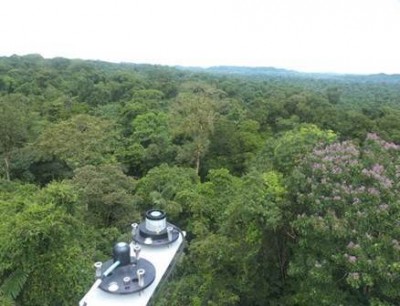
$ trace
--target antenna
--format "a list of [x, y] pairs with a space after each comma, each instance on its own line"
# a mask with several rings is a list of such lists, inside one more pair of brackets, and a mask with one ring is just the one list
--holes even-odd
[[184, 232], [174, 225], [167, 222], [166, 213], [161, 210], [153, 209], [146, 212], [145, 220], [139, 224], [135, 223], [132, 224], [132, 240], [129, 244], [125, 242], [119, 242], [113, 246], [113, 258], [103, 263], [99, 262], [94, 263], [96, 281], [79, 303], [79, 306], [146, 306], [155, 295], [156, 291], [172, 271], [177, 260], [183, 252], [184, 244]]

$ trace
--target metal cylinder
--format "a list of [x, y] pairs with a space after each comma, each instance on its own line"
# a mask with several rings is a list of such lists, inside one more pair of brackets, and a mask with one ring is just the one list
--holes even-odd
[[132, 236], [132, 240], [134, 240], [134, 238], [136, 235], [138, 227], [138, 224], [136, 223], [132, 223], [131, 226], [132, 230], [131, 232]]
[[131, 280], [131, 278], [127, 276], [123, 278], [123, 282], [125, 286], [129, 285], [129, 284]]
[[114, 262], [103, 274], [103, 277], [106, 277], [112, 272], [120, 265], [120, 261], [118, 261]]
[[144, 280], [145, 270], [143, 269], [138, 269], [136, 273], [137, 274], [138, 282], [139, 287], [143, 287], [144, 285]]
[[173, 240], [173, 228], [172, 226], [168, 226], [167, 228], [168, 240], [171, 241]]
[[102, 262], [96, 262], [94, 265], [95, 270], [96, 268], [95, 273], [95, 278], [97, 279], [101, 278], [102, 273], [101, 270], [102, 266]]
[[141, 251], [141, 247], [139, 245], [135, 245], [133, 248], [133, 250], [135, 254], [136, 261], [140, 260], [139, 259], [140, 251]]
[[160, 210], [150, 210], [146, 212], [145, 226], [148, 231], [154, 232], [158, 233], [166, 229], [166, 214], [164, 211]]

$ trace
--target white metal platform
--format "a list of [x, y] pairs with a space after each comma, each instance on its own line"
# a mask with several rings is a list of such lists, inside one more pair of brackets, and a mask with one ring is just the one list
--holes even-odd
[[[170, 244], [162, 246], [151, 246], [141, 245], [140, 257], [146, 259], [152, 263], [156, 270], [156, 274], [154, 282], [148, 287], [137, 293], [122, 295], [124, 294], [114, 294], [106, 292], [98, 288], [101, 281], [97, 280], [88, 292], [79, 303], [79, 306], [146, 306], [149, 302], [163, 278], [169, 271], [169, 269], [177, 259], [183, 250], [184, 238], [180, 231], [178, 239]], [[131, 252], [131, 256], [134, 256], [133, 247], [133, 243], [130, 244]]]

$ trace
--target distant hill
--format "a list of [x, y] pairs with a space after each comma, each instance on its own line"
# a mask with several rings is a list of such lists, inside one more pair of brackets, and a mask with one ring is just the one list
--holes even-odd
[[260, 76], [262, 75], [269, 76], [291, 76], [289, 77], [296, 76], [300, 75], [302, 74], [296, 71], [272, 67], [256, 67], [234, 66], [214, 66], [206, 68], [199, 67], [177, 66], [175, 67], [182, 70], [188, 70], [196, 72], [204, 72], [217, 74], [234, 75]]
[[378, 74], [363, 75], [351, 74], [327, 73], [310, 73], [302, 72], [280, 68], [270, 67], [254, 67], [232, 66], [214, 66], [206, 68], [178, 66], [176, 68], [183, 70], [188, 70], [196, 72], [201, 72], [225, 75], [244, 76], [259, 77], [257, 78], [268, 77], [291, 78], [326, 79], [342, 81], [364, 83], [364, 82], [371, 83], [400, 83], [400, 74], [393, 74], [391, 75], [382, 73]]
[[216, 73], [233, 74], [256, 75], [268, 75], [285, 76], [283, 75], [290, 76], [296, 76], [300, 74], [300, 73], [296, 71], [272, 67], [251, 67], [231, 66], [216, 66], [205, 69], [206, 71]]

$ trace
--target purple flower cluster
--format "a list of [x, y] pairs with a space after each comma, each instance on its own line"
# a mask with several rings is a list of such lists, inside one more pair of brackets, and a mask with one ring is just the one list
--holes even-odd
[[350, 142], [345, 142], [341, 143], [335, 143], [321, 149], [321, 148], [313, 150], [314, 156], [322, 158], [322, 161], [326, 163], [331, 163], [337, 165], [344, 166], [350, 164], [356, 164], [360, 153], [354, 144]]
[[375, 133], [368, 133], [367, 136], [367, 140], [379, 141], [382, 139]]
[[[398, 231], [400, 227], [400, 199], [399, 194], [400, 182], [400, 145], [384, 141], [377, 134], [369, 134], [366, 142], [359, 146], [350, 142], [338, 143], [315, 149], [299, 166], [302, 175], [295, 176], [301, 189], [295, 189], [298, 195], [298, 203], [301, 210], [294, 225], [299, 227], [298, 235], [303, 247], [309, 251], [308, 246], [314, 243], [317, 247], [315, 253], [310, 252], [310, 256], [315, 256], [315, 268], [331, 272], [320, 262], [325, 259], [332, 260], [330, 264], [336, 264], [344, 271], [347, 284], [356, 289], [370, 283], [379, 288], [381, 282], [393, 283], [398, 278], [400, 242]], [[317, 234], [327, 238], [322, 244]]]
[[318, 163], [313, 163], [312, 165], [312, 169], [315, 170], [322, 170], [322, 171], [326, 170], [326, 166], [324, 164]]
[[385, 142], [375, 134], [370, 134], [369, 139], [383, 144], [376, 147], [367, 146], [361, 148], [349, 141], [340, 143], [336, 143], [323, 147], [319, 147], [313, 150], [313, 154], [306, 159], [304, 165], [304, 172], [307, 176], [304, 181], [308, 187], [308, 192], [300, 194], [298, 200], [311, 208], [310, 214], [326, 217], [331, 210], [341, 218], [345, 216], [352, 216], [351, 222], [347, 225], [351, 227], [359, 222], [362, 227], [364, 221], [373, 215], [382, 218], [393, 211], [392, 197], [396, 184], [395, 174], [400, 178], [400, 165], [395, 166], [391, 160], [394, 156], [390, 157], [384, 149]]
[[[351, 142], [334, 143], [323, 148], [318, 148], [314, 149], [313, 154], [309, 162], [309, 168], [312, 172], [313, 181], [311, 184], [308, 176], [307, 181], [311, 186], [311, 192], [307, 195], [308, 199], [313, 198], [314, 203], [321, 205], [334, 205], [337, 207], [335, 203], [345, 203], [357, 205], [365, 201], [367, 196], [370, 201], [372, 197], [379, 201], [384, 201], [388, 191], [392, 189], [395, 183], [388, 175], [391, 171], [387, 170], [383, 161], [374, 159], [380, 154], [369, 148], [360, 148]], [[384, 141], [376, 134], [369, 134], [368, 139], [379, 143], [381, 149], [396, 147]], [[368, 165], [371, 158], [377, 161], [373, 165], [363, 169], [360, 165], [365, 163], [360, 159], [362, 150], [366, 159]], [[389, 204], [377, 203], [378, 212], [386, 212], [389, 208]], [[400, 166], [396, 166], [396, 176], [400, 179]]]
[[348, 249], [359, 249], [360, 247], [360, 245], [356, 243], [355, 243], [352, 241], [350, 241], [347, 246]]
[[371, 188], [367, 188], [369, 189], [367, 190], [370, 195], [375, 196], [379, 196], [380, 194], [379, 190], [378, 189], [374, 187], [369, 187]]
[[367, 140], [371, 140], [374, 141], [382, 146], [384, 149], [389, 150], [400, 150], [400, 145], [398, 145], [392, 142], [387, 142], [382, 139], [375, 133], [368, 133], [367, 136]]
[[393, 247], [395, 250], [400, 250], [400, 244], [398, 240], [397, 239], [393, 239], [392, 241]]
[[345, 174], [349, 168], [358, 164], [358, 160], [360, 153], [356, 146], [350, 142], [344, 142], [342, 143], [335, 143], [325, 147], [326, 148], [320, 148], [314, 149], [313, 153], [313, 157], [311, 163], [311, 169], [314, 174], [314, 177], [321, 177], [321, 184], [330, 183], [329, 174], [338, 175]]
[[[367, 177], [372, 178], [378, 181], [381, 186], [386, 189], [387, 189], [391, 188], [393, 184], [392, 180], [391, 180], [384, 175], [384, 168], [381, 164], [376, 164], [371, 167], [373, 168], [369, 170], [367, 169], [363, 169], [361, 173]], [[371, 194], [375, 194], [372, 191]]]
[[[310, 164], [314, 179], [317, 179], [317, 184], [312, 185], [311, 193], [307, 194], [308, 198], [313, 198], [313, 195], [318, 194], [317, 199], [314, 199], [315, 203], [319, 205], [322, 203], [339, 203], [353, 203], [355, 198], [359, 198], [361, 193], [365, 192], [365, 186], [361, 190], [350, 183], [348, 183], [346, 177], [349, 173], [349, 169], [354, 169], [354, 166], [357, 166], [359, 162], [360, 152], [358, 148], [351, 142], [344, 142], [342, 143], [336, 143], [329, 145], [324, 148], [318, 148], [313, 151], [313, 155]], [[350, 182], [352, 177], [347, 177]]]
[[348, 255], [347, 253], [344, 255], [345, 257], [348, 261], [348, 262], [352, 263], [356, 263], [357, 259], [357, 257], [352, 255]]

